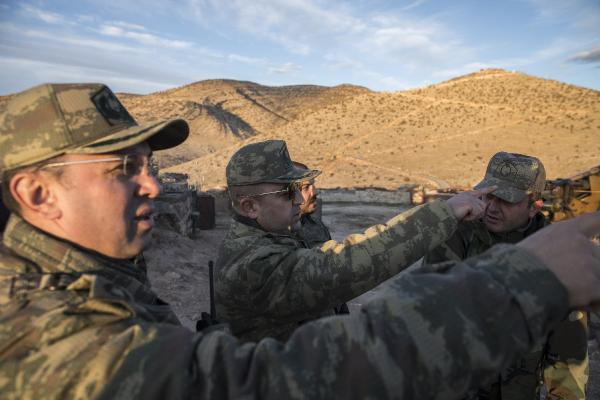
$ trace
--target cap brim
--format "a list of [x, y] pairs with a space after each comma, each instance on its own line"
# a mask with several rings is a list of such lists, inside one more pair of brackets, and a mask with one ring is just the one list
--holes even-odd
[[493, 178], [485, 178], [473, 188], [477, 190], [485, 188], [492, 186], [497, 186], [497, 189], [490, 194], [494, 196], [506, 201], [510, 203], [518, 203], [529, 194], [527, 192], [520, 189], [515, 188], [507, 184], [505, 181]]
[[266, 181], [261, 182], [268, 183], [287, 183], [304, 180], [309, 180], [314, 178], [321, 174], [321, 170], [308, 170], [294, 166], [293, 169], [284, 175], [277, 178]]
[[147, 142], [153, 151], [168, 149], [176, 146], [182, 143], [187, 139], [189, 132], [189, 127], [186, 121], [182, 119], [174, 119], [172, 120], [153, 122], [142, 125], [138, 125], [119, 131], [86, 145], [68, 150], [67, 153], [74, 153], [95, 154], [115, 152], [135, 145], [143, 142]]

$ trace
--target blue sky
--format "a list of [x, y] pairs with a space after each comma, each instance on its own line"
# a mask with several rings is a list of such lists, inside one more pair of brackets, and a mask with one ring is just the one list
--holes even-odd
[[600, 0], [408, 0], [402, 1], [364, 0], [348, 1], [324, 0], [227, 0], [13, 1], [0, 0], [0, 94], [12, 93], [43, 82], [104, 82], [116, 91], [147, 93], [206, 79], [221, 78], [248, 80], [267, 85], [316, 84], [330, 86], [345, 83], [360, 85], [379, 91], [392, 91], [416, 88], [489, 67], [498, 67], [600, 90]]

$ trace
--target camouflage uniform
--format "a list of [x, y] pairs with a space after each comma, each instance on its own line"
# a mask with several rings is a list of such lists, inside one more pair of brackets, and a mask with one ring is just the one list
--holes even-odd
[[[539, 398], [541, 392], [546, 393], [548, 399], [576, 400], [585, 398], [585, 389], [588, 378], [587, 327], [587, 313], [580, 311], [572, 311], [548, 336], [546, 342], [520, 358], [498, 378], [498, 382], [489, 388], [480, 390], [478, 397], [484, 399], [493, 399], [514, 400]], [[530, 221], [527, 227], [522, 230], [499, 234], [488, 231], [483, 221], [460, 222], [457, 231], [447, 242], [430, 252], [425, 258], [425, 263], [437, 263], [449, 260], [462, 260], [482, 253], [497, 243], [516, 243], [547, 225], [549, 221], [539, 212]], [[485, 179], [478, 187], [485, 187]], [[502, 183], [496, 179], [493, 184]], [[498, 162], [499, 157], [490, 163]]]
[[320, 218], [316, 217], [312, 214], [304, 214], [301, 219], [301, 228], [296, 234], [301, 240], [305, 241], [308, 247], [316, 247], [321, 245], [331, 239], [330, 231]]
[[[497, 247], [476, 259], [447, 265], [436, 273], [422, 273], [403, 279], [394, 279], [383, 296], [352, 317], [337, 317], [306, 324], [284, 345], [269, 338], [256, 344], [241, 344], [227, 332], [212, 329], [196, 334], [181, 326], [172, 311], [149, 287], [144, 270], [132, 260], [112, 259], [41, 231], [14, 214], [9, 220], [0, 249], [0, 398], [5, 399], [67, 399], [308, 398], [378, 398], [447, 399], [461, 397], [469, 387], [489, 380], [519, 354], [534, 345], [568, 310], [567, 292], [554, 275], [530, 253], [514, 246]], [[145, 141], [154, 149], [171, 147], [188, 135], [186, 122], [163, 122], [140, 127], [128, 116], [114, 95], [104, 85], [84, 84], [80, 85], [45, 85], [12, 97], [6, 112], [0, 112], [0, 171], [23, 167], [62, 153], [117, 151]], [[446, 297], [460, 291], [463, 296]], [[93, 131], [84, 133], [85, 125]]]
[[[264, 231], [256, 221], [237, 215], [219, 249], [215, 271], [215, 302], [218, 318], [229, 323], [234, 334], [244, 340], [259, 340], [268, 336], [283, 340], [287, 339], [300, 323], [326, 315], [330, 315], [333, 308], [362, 294], [398, 273], [448, 238], [455, 230], [457, 221], [449, 206], [443, 202], [435, 202], [409, 210], [384, 224], [371, 227], [362, 234], [351, 235], [343, 242], [327, 241], [320, 247], [310, 248], [293, 234], [280, 234]], [[284, 142], [272, 140], [246, 146], [233, 155], [227, 170], [228, 185], [244, 183], [251, 179], [258, 182], [274, 180], [268, 169], [275, 169], [278, 175], [292, 176], [284, 166], [292, 164]]]
[[131, 261], [110, 259], [55, 238], [12, 216], [4, 235], [4, 248], [0, 253], [0, 391], [2, 399], [76, 398], [178, 399], [191, 398], [376, 398], [443, 399], [460, 398], [468, 388], [492, 379], [499, 370], [532, 345], [563, 317], [568, 310], [567, 294], [555, 276], [526, 251], [513, 246], [497, 247], [476, 259], [446, 265], [435, 273], [417, 273], [405, 279], [394, 278], [380, 298], [365, 306], [358, 315], [324, 319], [301, 326], [285, 345], [268, 338], [256, 344], [242, 344], [225, 331], [211, 330], [196, 334], [179, 325], [170, 308], [151, 291], [145, 276]]

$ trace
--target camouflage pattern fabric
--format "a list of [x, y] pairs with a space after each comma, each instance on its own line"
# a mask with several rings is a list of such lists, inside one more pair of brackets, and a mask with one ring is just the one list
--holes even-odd
[[544, 190], [546, 174], [544, 166], [538, 158], [521, 154], [502, 152], [498, 152], [490, 160], [483, 180], [475, 186], [475, 189], [480, 189], [491, 186], [497, 186], [497, 188], [493, 193], [493, 195], [511, 203], [517, 203], [522, 200], [525, 196], [536, 193], [540, 193]]
[[172, 147], [184, 141], [188, 135], [188, 124], [182, 119], [152, 122], [139, 126], [110, 89], [104, 84], [48, 84], [40, 85], [14, 95], [5, 105], [0, 113], [0, 172], [22, 167], [66, 153], [109, 153], [146, 141], [154, 151]]
[[[500, 388], [495, 384], [491, 388], [481, 389], [480, 398], [510, 400], [531, 399], [539, 395], [539, 390], [547, 392], [547, 399], [558, 399], [573, 400], [585, 398], [585, 388], [587, 383], [589, 362], [587, 350], [587, 314], [581, 311], [574, 311], [549, 334], [546, 342], [540, 345], [533, 351], [522, 356], [502, 374]], [[456, 232], [447, 242], [430, 252], [425, 258], [425, 263], [435, 263], [451, 260], [462, 260], [482, 253], [497, 243], [516, 243], [548, 224], [542, 213], [538, 213], [523, 232], [516, 231], [500, 235], [489, 232], [482, 221], [468, 222], [461, 222]], [[543, 385], [540, 384], [541, 367], [543, 371]]]
[[332, 238], [329, 230], [322, 220], [310, 214], [306, 214], [301, 217], [301, 227], [299, 231], [294, 233], [302, 240], [310, 247], [315, 247], [321, 245]]
[[391, 219], [387, 223], [371, 227], [362, 234], [349, 235], [343, 242], [327, 241], [321, 247], [309, 249], [297, 237], [266, 232], [259, 227], [237, 221], [233, 222], [220, 247], [215, 267], [215, 297], [216, 309], [219, 319], [230, 324], [233, 332], [244, 340], [259, 340], [265, 337], [272, 337], [282, 340], [287, 339], [300, 323], [320, 317], [337, 305], [344, 303], [369, 290], [403, 270], [450, 236], [456, 228], [457, 222], [448, 204], [439, 201], [413, 208]]
[[[301, 217], [301, 227], [299, 231], [293, 233], [310, 248], [318, 247], [327, 241], [331, 239], [330, 231], [320, 218], [316, 217], [314, 212], [313, 214], [306, 214]], [[350, 312], [347, 304], [344, 303], [334, 308], [334, 314], [347, 314]]]
[[298, 180], [309, 180], [318, 176], [321, 172], [317, 170], [310, 170], [298, 167], [294, 165], [290, 157], [287, 147], [286, 142], [282, 140], [269, 140], [261, 142], [253, 143], [244, 146], [234, 153], [226, 167], [226, 177], [228, 186], [250, 185], [260, 183], [286, 183]]
[[0, 252], [0, 391], [2, 399], [184, 399], [259, 398], [263, 399], [352, 398], [460, 399], [469, 388], [492, 379], [518, 355], [536, 344], [568, 311], [567, 293], [553, 274], [525, 250], [509, 245], [495, 248], [475, 259], [447, 264], [436, 273], [416, 273], [402, 279], [394, 278], [381, 298], [367, 305], [355, 316], [337, 316], [305, 324], [284, 344], [271, 339], [243, 344], [222, 329], [194, 333], [180, 326], [168, 307], [150, 289], [144, 276], [131, 262], [111, 260], [51, 237], [12, 215], [4, 235], [4, 247]]

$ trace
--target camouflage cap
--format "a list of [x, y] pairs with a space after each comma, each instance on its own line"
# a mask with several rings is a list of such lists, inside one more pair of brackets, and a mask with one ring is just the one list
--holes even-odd
[[142, 125], [138, 125], [110, 89], [102, 84], [43, 84], [12, 96], [0, 111], [0, 171], [9, 170], [33, 164], [62, 154], [73, 153], [86, 153], [93, 154], [114, 152], [145, 141], [155, 150], [171, 148], [181, 143], [187, 138], [189, 129], [187, 123], [181, 119], [153, 122]]
[[293, 165], [296, 167], [304, 170], [313, 171], [313, 175], [312, 175], [309, 177], [305, 178], [305, 180], [310, 180], [315, 178], [321, 174], [321, 171], [319, 170], [312, 170], [305, 164], [298, 161], [292, 161]]
[[526, 196], [532, 194], [540, 194], [544, 189], [546, 176], [544, 167], [541, 161], [535, 157], [520, 154], [503, 152], [499, 152], [492, 157], [488, 165], [484, 179], [480, 183], [475, 186], [475, 190], [495, 185], [499, 187], [491, 194], [511, 203], [515, 203], [519, 202]]
[[226, 168], [227, 184], [231, 186], [238, 186], [255, 184], [260, 183], [287, 183], [304, 179], [312, 179], [321, 172], [316, 170], [311, 170], [295, 167], [289, 155], [285, 141], [281, 140], [268, 140], [266, 141], [249, 144], [239, 149], [231, 158]]

